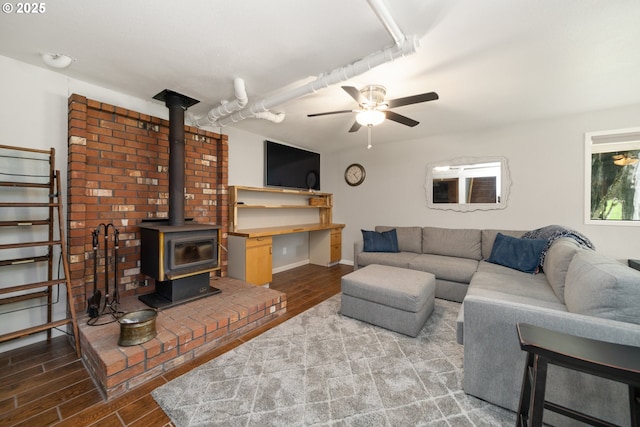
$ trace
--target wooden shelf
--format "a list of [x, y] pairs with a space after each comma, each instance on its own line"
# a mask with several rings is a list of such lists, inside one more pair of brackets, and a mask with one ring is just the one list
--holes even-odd
[[237, 207], [241, 209], [299, 209], [310, 209], [325, 208], [328, 206], [323, 206], [301, 205], [254, 205], [238, 204]]
[[[272, 188], [265, 188], [241, 186], [229, 186], [229, 208], [230, 234], [241, 232], [241, 235], [248, 235], [244, 230], [251, 230], [264, 228], [270, 230], [265, 232], [259, 231], [257, 235], [266, 235], [285, 234], [295, 232], [290, 230], [301, 228], [301, 231], [309, 231], [311, 227], [323, 227], [311, 229], [319, 229], [335, 228], [332, 224], [332, 194], [315, 191]], [[283, 226], [279, 224], [277, 218], [282, 218], [278, 211], [284, 212], [288, 210], [294, 212], [298, 210], [301, 214], [290, 219], [287, 225]], [[239, 212], [255, 212], [252, 218], [254, 222], [247, 225], [243, 224], [243, 219]], [[317, 211], [317, 223], [310, 223], [313, 219], [312, 215], [301, 213], [311, 211]], [[260, 210], [265, 211], [264, 215], [259, 214]]]
[[331, 193], [325, 193], [313, 190], [299, 190], [282, 188], [266, 187], [237, 186], [230, 186], [229, 189], [235, 191], [247, 191], [263, 193], [269, 193], [292, 194], [298, 195], [319, 196], [331, 196]]
[[[41, 150], [0, 145], [0, 156], [9, 160], [18, 170], [26, 173], [9, 173], [5, 175], [15, 177], [16, 182], [0, 181], [0, 187], [37, 188], [41, 202], [37, 203], [27, 201], [31, 196], [31, 192], [13, 190], [8, 192], [20, 201], [4, 202], [0, 203], [0, 208], [47, 208], [47, 219], [32, 220], [33, 216], [44, 216], [44, 214], [34, 215], [30, 218], [13, 219], [0, 221], [0, 228], [17, 227], [21, 228], [47, 225], [47, 230], [33, 230], [28, 241], [0, 244], [0, 251], [9, 250], [8, 258], [17, 254], [14, 249], [31, 248], [42, 248], [25, 257], [23, 253], [19, 258], [8, 259], [5, 255], [0, 262], [0, 267], [10, 266], [21, 269], [33, 269], [37, 272], [46, 270], [47, 280], [32, 283], [16, 284], [13, 280], [21, 278], [22, 273], [14, 275], [4, 274], [0, 277], [4, 279], [0, 285], [0, 305], [4, 306], [30, 300], [47, 299], [45, 303], [25, 307], [3, 313], [7, 314], [14, 311], [36, 309], [46, 310], [46, 322], [32, 327], [18, 330], [0, 335], [0, 343], [20, 338], [41, 332], [47, 332], [47, 339], [51, 338], [51, 330], [66, 325], [70, 325], [75, 342], [77, 356], [81, 357], [77, 321], [72, 296], [71, 282], [64, 233], [64, 223], [62, 215], [63, 206], [60, 200], [60, 171], [55, 170], [55, 149]], [[64, 319], [57, 320], [53, 319], [53, 286], [65, 285], [67, 297], [67, 308]], [[54, 278], [53, 270], [54, 262], [54, 246], [59, 247], [64, 274], [63, 278]], [[48, 167], [47, 174], [33, 175], [34, 162], [46, 162]], [[58, 239], [55, 238], [55, 219], [58, 223]], [[33, 182], [36, 180], [46, 180], [46, 183]], [[28, 156], [24, 152], [37, 154]]]
[[333, 223], [329, 224], [323, 224], [316, 223], [312, 224], [307, 224], [293, 225], [269, 227], [247, 229], [243, 229], [228, 233], [231, 235], [250, 238], [259, 237], [263, 237], [287, 234], [302, 232], [325, 230], [340, 228], [344, 228], [346, 224], [337, 224]]

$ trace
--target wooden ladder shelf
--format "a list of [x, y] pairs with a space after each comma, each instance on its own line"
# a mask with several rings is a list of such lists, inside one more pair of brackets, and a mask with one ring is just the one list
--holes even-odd
[[[42, 304], [22, 306], [14, 310], [7, 310], [1, 314], [46, 307], [46, 323], [18, 330], [0, 335], [0, 343], [47, 331], [47, 339], [51, 339], [51, 329], [71, 326], [77, 356], [81, 357], [77, 322], [72, 293], [62, 214], [63, 205], [60, 199], [60, 172], [55, 169], [55, 149], [43, 150], [0, 145], [0, 156], [12, 163], [11, 172], [1, 172], [0, 177], [7, 180], [0, 181], [0, 187], [12, 187], [3, 191], [5, 200], [15, 196], [22, 201], [0, 202], [0, 208], [3, 219], [0, 223], [0, 228], [14, 228], [21, 242], [0, 244], [0, 268], [32, 269], [32, 271], [19, 270], [19, 274], [3, 274], [0, 284], [0, 306], [41, 299], [47, 302]], [[53, 298], [53, 288], [65, 285], [67, 305], [64, 319], [54, 320], [53, 305], [56, 303]], [[47, 279], [17, 285], [4, 283], [19, 277], [37, 277], [41, 269], [46, 271]], [[59, 254], [64, 272], [64, 278], [54, 278], [54, 248], [59, 248]], [[26, 212], [39, 218], [33, 219], [9, 219], [13, 212]], [[37, 189], [47, 190], [48, 194], [34, 197], [46, 198], [48, 202], [32, 202], [27, 200], [37, 194]], [[37, 174], [38, 163], [48, 162], [48, 173]], [[21, 233], [20, 228], [30, 228], [29, 233]], [[56, 238], [56, 220], [58, 225]]]

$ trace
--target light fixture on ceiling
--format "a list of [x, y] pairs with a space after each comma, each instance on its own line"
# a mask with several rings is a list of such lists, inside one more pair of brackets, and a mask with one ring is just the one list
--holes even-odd
[[365, 110], [360, 112], [356, 116], [356, 120], [360, 125], [365, 126], [375, 126], [382, 123], [385, 119], [385, 113], [381, 111], [377, 110]]
[[54, 68], [63, 69], [68, 67], [74, 62], [74, 58], [67, 55], [56, 53], [43, 53], [42, 58], [45, 64], [49, 66]]

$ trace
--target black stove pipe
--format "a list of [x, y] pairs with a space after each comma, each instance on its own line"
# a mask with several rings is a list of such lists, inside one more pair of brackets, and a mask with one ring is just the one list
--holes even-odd
[[199, 102], [184, 95], [166, 89], [153, 97], [156, 99], [164, 101], [169, 111], [169, 205], [169, 220], [168, 225], [173, 226], [183, 226], [185, 221], [184, 201], [185, 177], [185, 144], [184, 121], [184, 112], [191, 106]]

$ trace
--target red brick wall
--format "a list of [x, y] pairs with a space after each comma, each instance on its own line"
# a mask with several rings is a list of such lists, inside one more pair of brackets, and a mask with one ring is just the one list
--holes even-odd
[[[120, 240], [118, 259], [118, 289], [121, 296], [150, 292], [154, 290], [153, 280], [149, 279], [150, 287], [139, 286], [146, 277], [140, 273], [140, 232], [138, 224], [147, 218], [168, 218], [168, 197], [169, 121], [93, 100], [73, 93], [68, 100], [68, 181], [67, 193], [68, 249], [75, 311], [86, 311], [88, 297], [93, 294], [93, 249], [91, 233], [102, 223], [111, 223], [118, 229]], [[226, 247], [228, 220], [228, 136], [185, 126], [185, 216], [199, 223], [223, 225], [221, 245]], [[104, 229], [100, 229], [98, 267], [98, 287], [104, 293]], [[214, 274], [226, 277], [227, 253], [221, 250], [221, 269]], [[110, 259], [109, 288], [113, 293], [113, 259]], [[113, 242], [110, 235], [109, 246], [113, 250]]]

